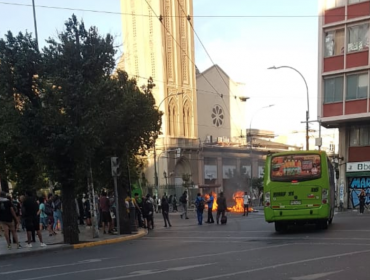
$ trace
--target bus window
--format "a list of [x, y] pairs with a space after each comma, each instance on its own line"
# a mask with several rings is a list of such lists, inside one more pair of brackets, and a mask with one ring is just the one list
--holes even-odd
[[271, 181], [277, 181], [290, 182], [293, 180], [304, 181], [309, 180], [316, 179], [321, 177], [321, 164], [320, 155], [316, 154], [291, 154], [287, 155], [273, 156], [271, 159]]

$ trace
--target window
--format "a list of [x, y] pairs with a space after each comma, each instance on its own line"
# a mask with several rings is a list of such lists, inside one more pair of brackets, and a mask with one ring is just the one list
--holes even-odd
[[351, 100], [367, 98], [368, 84], [368, 75], [367, 73], [365, 74], [351, 75], [347, 76], [346, 100]]
[[324, 79], [324, 104], [330, 103], [341, 102], [343, 101], [343, 82], [344, 80], [342, 76], [339, 77]]
[[368, 0], [349, 0], [349, 4], [353, 4], [363, 2]]
[[329, 57], [339, 55], [343, 55], [344, 53], [344, 29], [339, 29], [341, 30], [337, 30], [326, 32], [325, 35], [325, 48], [324, 53], [325, 51], [325, 57]]
[[330, 9], [338, 7], [344, 6], [346, 2], [346, 0], [325, 0], [325, 3], [326, 9]]
[[368, 49], [369, 44], [368, 40], [369, 24], [362, 24], [360, 25], [348, 27], [348, 45], [347, 52], [362, 51], [360, 50]]
[[370, 126], [366, 125], [364, 126], [352, 126], [350, 129], [350, 146], [369, 146], [370, 144]]
[[221, 106], [219, 105], [215, 105], [213, 109], [212, 108], [212, 112], [211, 116], [213, 125], [217, 126], [218, 127], [222, 126], [222, 125], [224, 121], [224, 112]]
[[284, 181], [286, 182], [294, 180], [305, 180], [316, 179], [321, 177], [321, 162], [320, 155], [316, 154], [294, 154], [290, 155], [280, 156], [275, 156], [270, 159], [272, 164], [271, 169], [271, 181]]

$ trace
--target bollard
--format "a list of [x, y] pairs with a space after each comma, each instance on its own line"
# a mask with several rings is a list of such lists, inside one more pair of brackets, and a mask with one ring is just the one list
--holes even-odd
[[136, 210], [134, 205], [131, 200], [130, 202], [130, 206], [129, 204], [130, 210], [130, 224], [131, 232], [137, 232], [138, 230], [136, 223], [137, 220], [135, 210]]

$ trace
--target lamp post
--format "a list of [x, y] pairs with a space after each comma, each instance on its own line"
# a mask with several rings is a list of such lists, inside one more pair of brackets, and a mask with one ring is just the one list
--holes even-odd
[[284, 68], [288, 68], [295, 71], [296, 72], [301, 76], [304, 82], [306, 87], [307, 99], [307, 103], [306, 120], [306, 150], [309, 150], [309, 112], [309, 95], [308, 86], [306, 81], [303, 75], [296, 69], [290, 66], [283, 66], [275, 67], [277, 66], [273, 66], [268, 68], [269, 69], [275, 69], [273, 70]]
[[259, 108], [258, 110], [253, 113], [251, 118], [249, 128], [249, 132], [247, 135], [249, 134], [250, 149], [251, 167], [250, 184], [250, 189], [251, 187], [250, 193], [252, 190], [253, 172], [253, 158], [252, 154], [253, 150], [253, 142], [251, 130], [252, 124], [253, 119], [256, 114], [260, 111], [264, 109], [269, 108], [273, 106], [274, 106], [274, 104], [270, 104], [270, 105]]
[[[154, 172], [155, 186], [158, 194], [159, 189], [158, 182], [157, 164], [156, 147], [156, 140], [155, 138], [154, 147]], [[160, 107], [165, 100], [173, 96], [183, 95], [183, 92], [179, 92], [179, 93], [170, 94], [167, 96], [159, 103], [158, 108], [160, 108]], [[159, 136], [157, 135], [156, 135], [157, 137]]]

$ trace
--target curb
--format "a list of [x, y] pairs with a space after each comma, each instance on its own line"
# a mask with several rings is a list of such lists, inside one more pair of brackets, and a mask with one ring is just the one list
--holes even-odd
[[98, 241], [86, 242], [78, 244], [71, 245], [73, 249], [79, 249], [84, 248], [97, 246], [111, 244], [127, 241], [134, 240], [144, 236], [147, 235], [147, 231], [142, 230], [142, 231], [137, 234], [127, 236], [104, 240]]
[[67, 244], [61, 244], [56, 247], [52, 246], [54, 245], [50, 245], [47, 247], [42, 249], [25, 251], [22, 248], [23, 251], [16, 252], [8, 254], [0, 254], [0, 261], [5, 260], [22, 257], [41, 254], [46, 253], [54, 253], [58, 251], [63, 251], [71, 249], [80, 249], [84, 248], [97, 246], [117, 243], [127, 241], [134, 240], [147, 235], [148, 234], [147, 230], [141, 230], [136, 234], [129, 235], [127, 236], [119, 237], [111, 239], [96, 241], [87, 242], [78, 244], [71, 245]]

